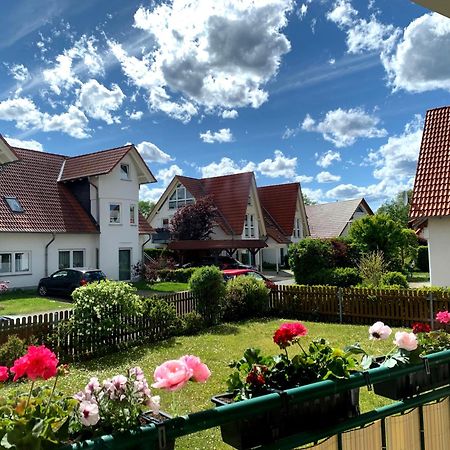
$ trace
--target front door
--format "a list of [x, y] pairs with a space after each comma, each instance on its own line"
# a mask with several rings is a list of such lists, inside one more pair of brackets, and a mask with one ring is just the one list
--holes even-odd
[[120, 249], [119, 252], [119, 280], [130, 280], [131, 278], [131, 250], [129, 249]]

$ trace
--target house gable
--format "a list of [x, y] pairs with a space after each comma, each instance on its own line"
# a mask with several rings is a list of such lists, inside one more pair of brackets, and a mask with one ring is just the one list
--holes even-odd
[[4, 164], [10, 163], [18, 160], [18, 157], [16, 153], [13, 149], [3, 137], [0, 133], [0, 166]]

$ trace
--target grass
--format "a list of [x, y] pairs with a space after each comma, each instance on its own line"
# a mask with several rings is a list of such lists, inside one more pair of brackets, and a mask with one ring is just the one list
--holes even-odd
[[[240, 358], [246, 347], [254, 346], [269, 354], [276, 354], [277, 348], [272, 340], [273, 333], [282, 321], [269, 319], [235, 324], [222, 324], [198, 336], [178, 337], [156, 344], [142, 346], [87, 362], [73, 364], [70, 369], [70, 374], [61, 381], [59, 388], [69, 394], [77, 392], [85, 386], [90, 377], [97, 376], [101, 380], [119, 373], [125, 373], [126, 369], [137, 365], [142, 367], [150, 382], [155, 367], [168, 359], [176, 359], [185, 354], [196, 354], [210, 367], [212, 375], [206, 384], [189, 383], [183, 390], [172, 394], [153, 390], [153, 394], [161, 395], [161, 404], [163, 410], [175, 415], [211, 408], [210, 396], [226, 391], [226, 380], [232, 370], [227, 366], [231, 360]], [[382, 354], [389, 350], [393, 340], [375, 343], [368, 340], [368, 326], [358, 326], [304, 322], [310, 332], [305, 338], [305, 343], [312, 339], [326, 337], [332, 345], [341, 347], [356, 342], [362, 342], [367, 350], [374, 353]], [[178, 439], [176, 445], [176, 449], [225, 449], [229, 447], [221, 442], [220, 429], [216, 428]], [[365, 411], [387, 404], [387, 400], [361, 388], [361, 408]]]
[[158, 292], [177, 292], [184, 291], [189, 289], [189, 283], [170, 282], [166, 282], [148, 283], [144, 281], [140, 281], [132, 284], [139, 290], [142, 290]]
[[429, 272], [413, 272], [411, 276], [410, 282], [426, 282], [430, 281], [430, 276]]
[[35, 291], [27, 291], [19, 290], [0, 295], [0, 315], [18, 315], [23, 314], [44, 312], [54, 310], [71, 308], [71, 303], [56, 299], [41, 297], [37, 295]]

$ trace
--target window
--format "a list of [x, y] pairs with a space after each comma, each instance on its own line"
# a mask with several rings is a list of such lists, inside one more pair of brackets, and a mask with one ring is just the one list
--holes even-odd
[[251, 237], [251, 238], [255, 237], [255, 235], [254, 216], [252, 214], [248, 214], [245, 216], [244, 231], [244, 236], [247, 237]]
[[111, 203], [110, 206], [110, 224], [119, 224], [121, 223], [120, 210], [120, 204], [115, 204]]
[[84, 250], [59, 250], [59, 269], [63, 269], [72, 267], [75, 268], [80, 267], [84, 267]]
[[162, 220], [162, 228], [167, 229], [169, 229], [169, 219], [166, 218]]
[[191, 193], [182, 185], [178, 184], [175, 190], [169, 198], [169, 209], [177, 209], [183, 206], [189, 205], [194, 203], [195, 201]]
[[30, 251], [22, 251], [20, 252], [16, 252], [0, 253], [0, 274], [11, 274], [30, 273]]
[[248, 200], [247, 205], [250, 206], [252, 205], [252, 199], [250, 194], [248, 197]]
[[4, 197], [4, 199], [8, 206], [11, 211], [14, 212], [19, 213], [24, 211], [23, 208], [19, 202], [16, 197]]
[[302, 236], [302, 226], [300, 217], [295, 219], [294, 228], [294, 235], [293, 233], [294, 238], [301, 238]]
[[120, 175], [122, 180], [130, 180], [130, 172], [129, 165], [127, 164], [121, 164], [120, 167]]
[[136, 225], [136, 205], [132, 204], [131, 203], [129, 211], [130, 215], [130, 225]]

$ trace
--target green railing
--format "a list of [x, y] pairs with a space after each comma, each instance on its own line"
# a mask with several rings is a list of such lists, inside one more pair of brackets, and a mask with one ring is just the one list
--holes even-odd
[[[157, 426], [153, 425], [145, 426], [139, 430], [116, 436], [104, 436], [95, 441], [89, 441], [64, 447], [64, 449], [129, 449], [133, 447], [145, 450], [164, 448], [165, 442], [172, 439], [202, 431], [241, 419], [251, 418], [260, 413], [281, 408], [288, 402], [292, 404], [298, 404], [307, 400], [324, 397], [357, 388], [367, 386], [370, 390], [372, 386], [382, 382], [395, 382], [401, 377], [424, 370], [424, 366], [428, 369], [441, 364], [450, 364], [450, 350], [429, 355], [424, 358], [424, 364], [403, 366], [392, 369], [386, 368], [375, 368], [367, 371], [354, 374], [348, 379], [336, 381], [323, 381], [285, 391], [281, 394], [275, 393], [174, 418]], [[263, 447], [269, 449], [289, 449], [294, 447], [317, 442], [328, 437], [338, 435], [352, 429], [362, 427], [373, 422], [411, 409], [450, 396], [450, 384], [444, 386], [362, 414], [358, 416], [348, 419], [341, 423], [310, 432], [306, 431], [280, 439], [273, 444]]]

